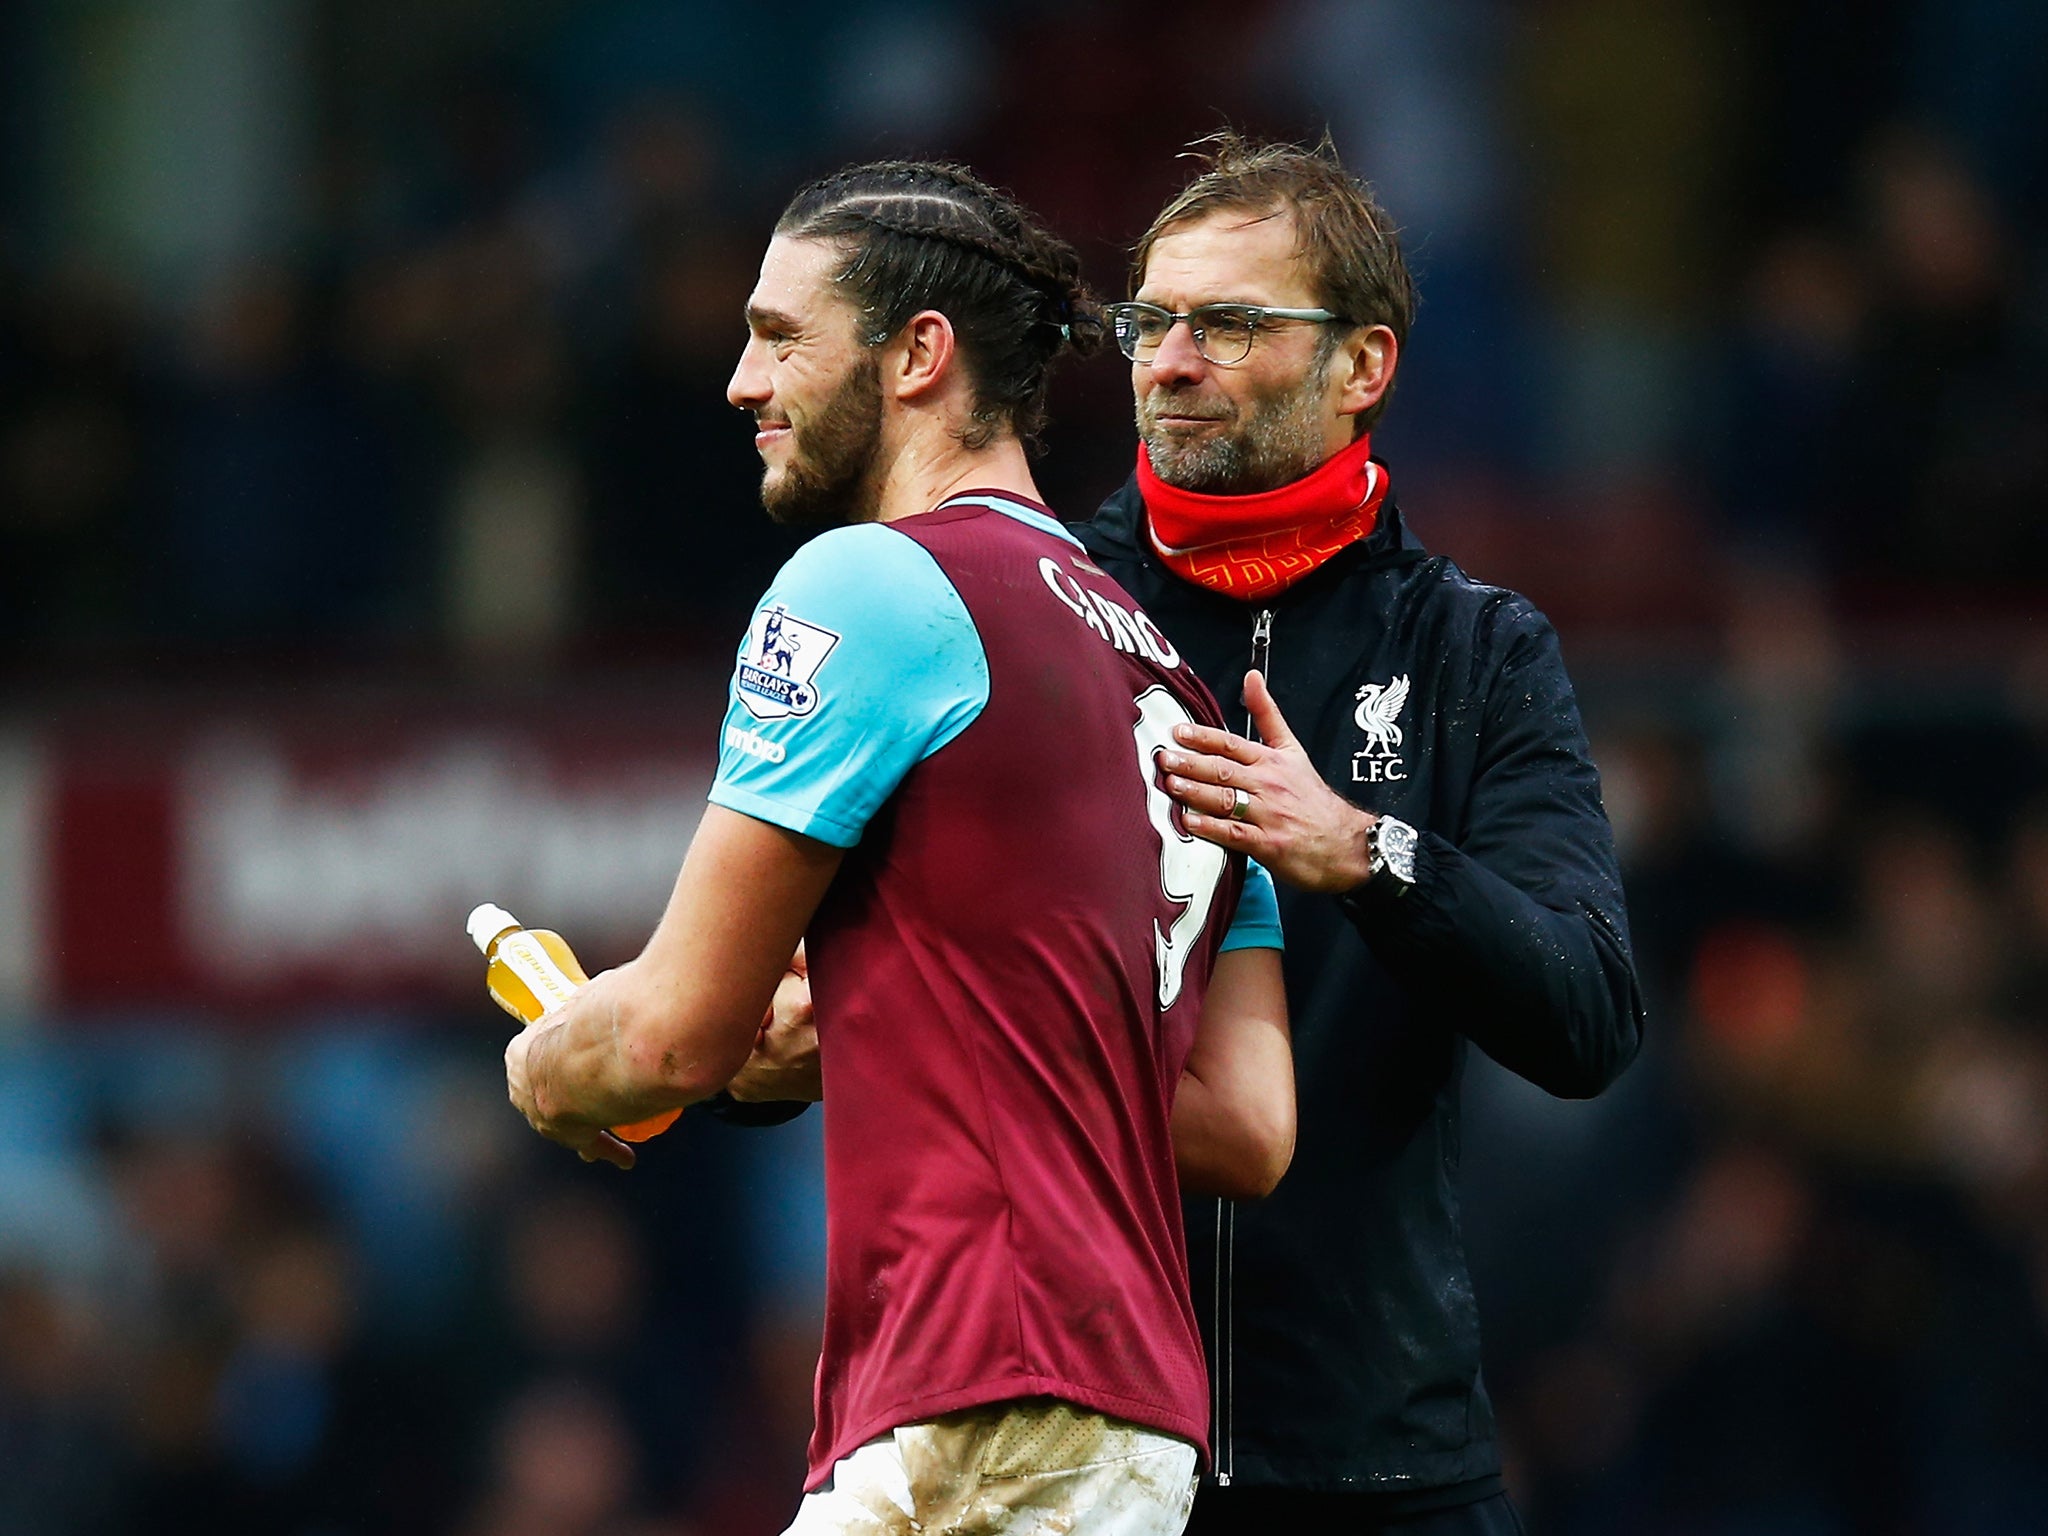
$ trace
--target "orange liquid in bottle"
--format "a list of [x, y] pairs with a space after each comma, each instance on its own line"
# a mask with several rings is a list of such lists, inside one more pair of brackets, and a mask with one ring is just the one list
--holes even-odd
[[[493, 1001], [528, 1027], [590, 980], [565, 940], [552, 930], [525, 928], [504, 909], [485, 903], [470, 914], [469, 933], [488, 960], [486, 986]], [[640, 1122], [612, 1128], [612, 1133], [629, 1142], [643, 1142], [668, 1129], [680, 1115], [680, 1109], [672, 1109]]]

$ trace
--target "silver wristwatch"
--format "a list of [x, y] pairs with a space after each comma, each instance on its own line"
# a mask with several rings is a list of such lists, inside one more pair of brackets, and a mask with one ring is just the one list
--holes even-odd
[[1416, 884], [1415, 855], [1419, 836], [1412, 826], [1395, 818], [1380, 816], [1366, 833], [1366, 844], [1369, 860], [1368, 884], [1382, 885], [1397, 895], [1404, 894]]

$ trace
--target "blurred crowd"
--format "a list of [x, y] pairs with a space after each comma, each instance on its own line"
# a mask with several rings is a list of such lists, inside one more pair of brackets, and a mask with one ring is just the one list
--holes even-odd
[[[1331, 132], [1403, 221], [1426, 303], [1383, 440], [1413, 506], [1489, 574], [1547, 588], [1562, 611], [1633, 622], [1712, 607], [1700, 549], [1799, 564], [1863, 610], [1935, 592], [2015, 604], [2047, 577], [2048, 287], [2048, 25], [2022, 0], [1710, 6], [1703, 1], [1285, 0], [1184, 4], [1169, 42], [1134, 4], [786, 6], [772, 47], [725, 8], [633, 0], [574, 6], [500, 0], [430, 27], [393, 4], [234, 4], [279, 54], [209, 87], [297, 154], [244, 169], [250, 198], [293, 210], [229, 220], [213, 245], [91, 238], [74, 164], [101, 164], [110, 200], [174, 152], [90, 138], [65, 90], [125, 79], [144, 133], [180, 129], [147, 116], [156, 37], [95, 78], [69, 57], [106, 50], [109, 29], [53, 3], [22, 8], [1, 69], [27, 155], [0, 189], [0, 643], [36, 665], [292, 655], [582, 659], [721, 636], [786, 548], [753, 511], [751, 444], [722, 392], [742, 334], [737, 314], [768, 224], [797, 180], [852, 158], [899, 151], [954, 153], [1016, 190], [1082, 246], [1101, 288], [1122, 292], [1125, 249], [1180, 173], [1175, 150], [1225, 117], [1262, 131]], [[1104, 357], [1062, 383], [1046, 478], [1062, 509], [1079, 516], [1121, 477], [1131, 448], [1120, 366]], [[111, 0], [99, 12], [205, 10]], [[1671, 572], [1636, 592], [1646, 554]], [[292, 131], [255, 116], [297, 107]]]
[[10, 1125], [0, 1157], [0, 1530], [25, 1536], [144, 1532], [365, 1533], [508, 1536], [780, 1530], [801, 1477], [823, 1258], [815, 1124], [750, 1137], [695, 1118], [669, 1133], [630, 1179], [600, 1179], [535, 1140], [505, 1107], [491, 1030], [468, 1042], [354, 1027], [271, 1041], [182, 1035], [161, 1025], [58, 1050], [20, 1043], [2, 1051]]
[[1722, 658], [1715, 693], [1690, 728], [1610, 710], [1597, 750], [1622, 846], [1634, 930], [1656, 1024], [1640, 1064], [1604, 1101], [1558, 1105], [1498, 1072], [1473, 1076], [1468, 1184], [1476, 1275], [1515, 1483], [1538, 1531], [1581, 1533], [2017, 1533], [2039, 1529], [2048, 1475], [2048, 838], [2048, 700], [2021, 668], [2002, 707], [1963, 708], [1895, 682], [1890, 715], [1845, 716], [1843, 681], [1797, 620]]
[[[1474, 1060], [1467, 1122], [1469, 1235], [1515, 1487], [1538, 1533], [1996, 1536], [2048, 1526], [2048, 649], [2048, 10], [2024, 0], [1278, 0], [1093, 3], [785, 5], [768, 35], [747, 9], [648, 0], [45, 4], [0, 15], [0, 274], [0, 659], [9, 725], [34, 724], [33, 701], [113, 684], [516, 665], [576, 680], [628, 662], [714, 669], [788, 544], [757, 515], [751, 435], [723, 397], [753, 266], [774, 213], [802, 177], [883, 152], [949, 153], [1013, 188], [1078, 243], [1103, 289], [1122, 292], [1124, 251], [1181, 173], [1176, 147], [1218, 123], [1333, 137], [1402, 221], [1425, 303], [1380, 442], [1421, 537], [1557, 617], [1596, 737], [1654, 1017], [1644, 1060], [1603, 1100], [1564, 1106]], [[628, 1179], [565, 1163], [506, 1111], [479, 1019], [278, 1020], [276, 1030], [17, 1018], [0, 1037], [0, 1532], [744, 1536], [787, 1519], [807, 1431], [821, 1234], [813, 1123], [749, 1134], [687, 1118]], [[66, 146], [126, 24], [198, 13], [271, 17], [270, 98], [299, 103], [287, 218], [183, 260], [78, 236]], [[1042, 484], [1074, 516], [1122, 480], [1133, 447], [1123, 369], [1098, 358], [1058, 380]]]

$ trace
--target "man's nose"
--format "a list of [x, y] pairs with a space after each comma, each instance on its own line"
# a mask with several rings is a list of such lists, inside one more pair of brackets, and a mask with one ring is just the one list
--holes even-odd
[[1206, 375], [1209, 365], [1196, 348], [1190, 325], [1186, 320], [1176, 320], [1163, 338], [1149, 366], [1155, 383], [1162, 385], [1177, 385], [1199, 380]]
[[768, 371], [759, 354], [759, 344], [751, 338], [743, 350], [728, 384], [726, 395], [729, 403], [742, 410], [752, 410], [767, 401], [771, 392], [768, 386]]

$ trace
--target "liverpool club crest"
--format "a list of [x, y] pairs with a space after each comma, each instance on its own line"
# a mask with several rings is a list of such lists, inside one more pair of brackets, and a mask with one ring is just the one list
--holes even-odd
[[1365, 783], [1399, 782], [1408, 778], [1402, 754], [1404, 734], [1398, 718], [1410, 691], [1410, 676], [1403, 674], [1385, 683], [1369, 682], [1357, 690], [1354, 723], [1367, 736], [1363, 748], [1353, 753], [1351, 781]]

